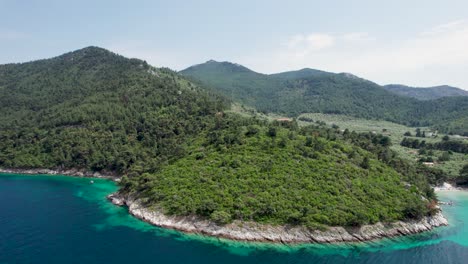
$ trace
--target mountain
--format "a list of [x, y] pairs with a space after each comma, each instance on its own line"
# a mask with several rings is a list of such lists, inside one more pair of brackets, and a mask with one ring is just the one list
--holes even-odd
[[96, 171], [104, 170], [124, 174], [136, 174], [146, 171], [155, 171], [164, 163], [183, 154], [185, 142], [213, 120], [213, 115], [226, 107], [223, 100], [210, 95], [168, 69], [157, 69], [138, 59], [128, 59], [98, 47], [89, 47], [50, 59], [18, 64], [0, 65], [0, 93], [5, 96], [0, 97], [0, 167], [10, 167], [79, 168]]
[[303, 69], [295, 71], [290, 71], [274, 74], [268, 75], [270, 76], [288, 80], [305, 78], [308, 77], [315, 77], [322, 76], [333, 75], [333, 73], [331, 73], [314, 69], [306, 68]]
[[371, 104], [392, 104], [384, 100], [380, 102], [368, 100], [371, 95], [376, 93], [381, 96], [373, 96], [379, 99], [385, 98], [399, 98], [370, 82], [344, 74], [336, 74], [310, 69], [306, 69], [270, 75], [261, 74], [234, 63], [209, 61], [209, 62], [193, 66], [180, 72], [181, 74], [193, 78], [235, 100], [256, 107], [259, 111], [268, 112], [281, 112], [290, 115], [297, 115], [303, 112], [314, 112], [343, 113], [347, 112], [346, 108], [353, 107], [356, 113], [365, 116], [370, 112]]
[[[369, 223], [422, 218], [435, 212], [435, 208], [431, 207], [436, 198], [428, 183], [440, 181], [443, 175], [426, 167], [405, 162], [389, 149], [390, 140], [382, 135], [343, 133], [335, 129], [317, 126], [299, 128], [295, 122], [270, 122], [224, 112], [229, 106], [226, 99], [168, 69], [152, 67], [142, 60], [129, 59], [97, 47], [89, 47], [49, 59], [18, 64], [0, 65], [0, 119], [0, 167], [23, 169], [38, 168], [61, 169], [73, 169], [111, 173], [122, 176], [120, 192], [140, 200], [147, 208], [170, 215], [199, 217], [222, 224], [237, 220], [253, 220], [257, 222], [279, 225], [300, 225], [315, 229], [335, 225], [356, 226]], [[253, 72], [244, 67], [229, 63], [209, 62], [203, 66], [215, 81], [218, 73], [231, 77], [232, 83], [227, 90], [237, 88], [237, 96], [254, 84], [262, 89], [260, 95], [269, 91], [280, 92], [280, 86], [272, 87], [277, 78]], [[251, 89], [249, 95], [258, 91]]]
[[[277, 80], [270, 78], [268, 75], [257, 73], [241, 65], [228, 62], [219, 62], [212, 60], [208, 61], [208, 62], [190, 67], [181, 72], [184, 76], [191, 77], [195, 77], [195, 80], [200, 79], [204, 85], [210, 88], [214, 91], [217, 91], [229, 98], [238, 101], [251, 105], [255, 105], [256, 101], [260, 98], [267, 100], [272, 100], [275, 98], [269, 96], [269, 91], [272, 90], [282, 89]], [[197, 78], [201, 76], [204, 78]]]
[[237, 64], [226, 62], [212, 62], [196, 65], [180, 72], [185, 76], [192, 78], [232, 99], [254, 107], [262, 112], [274, 112], [283, 114], [293, 117], [302, 113], [315, 112], [334, 114], [342, 114], [371, 119], [382, 119], [412, 126], [434, 126], [442, 131], [468, 135], [468, 124], [463, 120], [468, 114], [468, 97], [449, 97], [428, 101], [422, 101], [398, 95], [388, 91], [380, 85], [348, 73], [331, 73], [309, 69], [268, 75], [257, 73]]
[[396, 94], [409, 97], [415, 98], [421, 100], [432, 100], [444, 97], [461, 96], [468, 96], [468, 91], [458, 88], [445, 85], [425, 88], [419, 88], [402, 85], [390, 84], [392, 85], [386, 85], [382, 87], [387, 90]]

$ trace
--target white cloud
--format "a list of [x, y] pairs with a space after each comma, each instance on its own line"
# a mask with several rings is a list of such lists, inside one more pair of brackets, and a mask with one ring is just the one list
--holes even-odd
[[[443, 79], [445, 84], [457, 85], [468, 90], [468, 75], [462, 78], [454, 72], [461, 72], [455, 69], [468, 69], [468, 20], [457, 20], [430, 28], [420, 32], [416, 32], [412, 37], [396, 40], [391, 37], [385, 38], [380, 35], [378, 39], [365, 32], [353, 32], [342, 34], [322, 34], [296, 35], [289, 38], [286, 47], [258, 57], [252, 56], [240, 62], [262, 72], [276, 72], [309, 67], [338, 72], [351, 72], [380, 83], [401, 82], [413, 85], [437, 85]], [[446, 69], [454, 69], [453, 74]]]
[[359, 61], [349, 64], [359, 70], [372, 72], [393, 71], [393, 72], [418, 70], [434, 66], [444, 67], [445, 66], [462, 65], [468, 63], [468, 23], [462, 24], [458, 23], [447, 24], [436, 27], [431, 34], [424, 33], [418, 36], [395, 44], [379, 46], [370, 51], [359, 54]]
[[334, 43], [334, 39], [331, 35], [325, 34], [312, 34], [306, 37], [306, 39], [308, 47], [313, 50], [320, 50], [326, 48], [332, 47]]
[[288, 49], [295, 50], [300, 50], [306, 53], [320, 50], [332, 47], [334, 44], [334, 37], [328, 34], [315, 33], [313, 34], [305, 35], [301, 34], [292, 36], [287, 42]]
[[465, 28], [467, 21], [463, 19], [462, 20], [458, 20], [449, 22], [444, 24], [438, 25], [434, 27], [429, 30], [422, 32], [421, 36], [422, 35], [431, 35], [442, 34], [459, 29]]
[[341, 39], [344, 41], [348, 43], [355, 44], [367, 44], [375, 41], [377, 40], [373, 37], [368, 34], [370, 33], [364, 32], [354, 32], [350, 33], [342, 34]]

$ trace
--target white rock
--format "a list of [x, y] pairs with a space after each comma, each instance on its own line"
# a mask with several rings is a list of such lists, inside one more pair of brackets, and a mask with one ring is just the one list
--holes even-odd
[[210, 221], [193, 216], [182, 217], [178, 216], [167, 216], [158, 211], [152, 210], [145, 208], [139, 200], [135, 200], [131, 197], [123, 197], [117, 194], [108, 197], [112, 202], [119, 205], [125, 204], [129, 207], [129, 212], [136, 217], [157, 226], [174, 229], [185, 232], [194, 233], [245, 241], [257, 241], [287, 243], [321, 243], [352, 242], [365, 241], [382, 238], [413, 234], [430, 230], [435, 227], [448, 225], [448, 223], [440, 211], [433, 216], [424, 218], [418, 221], [397, 222], [388, 224], [379, 223], [372, 225], [366, 225], [359, 227], [352, 228], [336, 227], [331, 227], [324, 231], [314, 230], [310, 230], [304, 227], [296, 226], [276, 226], [261, 224], [253, 222], [242, 222], [237, 220], [232, 223], [221, 226]]

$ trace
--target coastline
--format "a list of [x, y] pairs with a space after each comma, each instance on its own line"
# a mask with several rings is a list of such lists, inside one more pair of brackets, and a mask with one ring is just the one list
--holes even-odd
[[[415, 234], [431, 230], [440, 226], [447, 226], [448, 222], [440, 210], [436, 215], [417, 220], [407, 221], [398, 221], [394, 223], [379, 223], [357, 227], [329, 227], [326, 231], [312, 230], [298, 226], [276, 226], [251, 222], [244, 222], [237, 220], [230, 224], [224, 225], [219, 225], [211, 221], [194, 216], [168, 216], [158, 211], [149, 209], [144, 206], [142, 201], [129, 196], [123, 196], [117, 192], [107, 196], [108, 200], [119, 206], [126, 206], [130, 214], [141, 220], [160, 227], [181, 231], [187, 233], [192, 233], [244, 242], [264, 242], [290, 244], [307, 243], [331, 243], [354, 242], [364, 242], [378, 239]], [[0, 173], [63, 175], [77, 177], [85, 177], [104, 178], [119, 181], [119, 177], [115, 175], [72, 169], [63, 170], [59, 169], [6, 169], [0, 168]], [[436, 187], [435, 191], [465, 191], [465, 189], [450, 186], [451, 188]]]
[[289, 244], [306, 243], [329, 243], [352, 242], [362, 242], [385, 238], [414, 234], [432, 230], [436, 227], [449, 225], [447, 219], [443, 216], [440, 210], [436, 215], [429, 217], [425, 217], [421, 220], [405, 221], [401, 221], [386, 224], [380, 223], [358, 227], [329, 227], [326, 231], [314, 230], [310, 230], [304, 227], [292, 226], [276, 226], [236, 220], [233, 223], [225, 225], [219, 225], [213, 222], [194, 216], [168, 216], [158, 211], [146, 208], [141, 200], [136, 200], [132, 197], [116, 193], [108, 195], [108, 199], [113, 203], [120, 206], [127, 206], [129, 213], [138, 218], [153, 225], [165, 228], [173, 229], [188, 233], [193, 233], [239, 241], [252, 242], [268, 242]]
[[443, 186], [438, 186], [434, 187], [434, 191], [436, 192], [441, 191], [468, 191], [468, 188], [460, 187], [456, 187], [449, 183], [445, 182], [441, 185]]
[[11, 168], [11, 169], [0, 168], [0, 173], [24, 174], [31, 174], [31, 175], [35, 174], [58, 175], [63, 175], [77, 177], [85, 177], [102, 178], [109, 179], [117, 181], [121, 178], [115, 174], [110, 173], [106, 173], [94, 172], [77, 169], [46, 169], [42, 168], [32, 169], [15, 169]]

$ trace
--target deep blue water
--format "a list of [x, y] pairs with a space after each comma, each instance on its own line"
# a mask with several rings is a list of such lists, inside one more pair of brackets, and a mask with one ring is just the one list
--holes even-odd
[[334, 245], [301, 245], [291, 246], [264, 244], [242, 243], [184, 234], [151, 226], [128, 215], [125, 208], [117, 207], [106, 201], [105, 196], [118, 188], [111, 181], [94, 179], [95, 184], [90, 184], [90, 179], [76, 178], [60, 176], [33, 176], [0, 174], [0, 263], [172, 263], [370, 263], [468, 263], [468, 228], [464, 225], [468, 218], [468, 194], [460, 192], [438, 193], [442, 200], [455, 200], [455, 206], [444, 208], [445, 214], [449, 217], [450, 227], [440, 228], [433, 232], [408, 237], [362, 244]]

